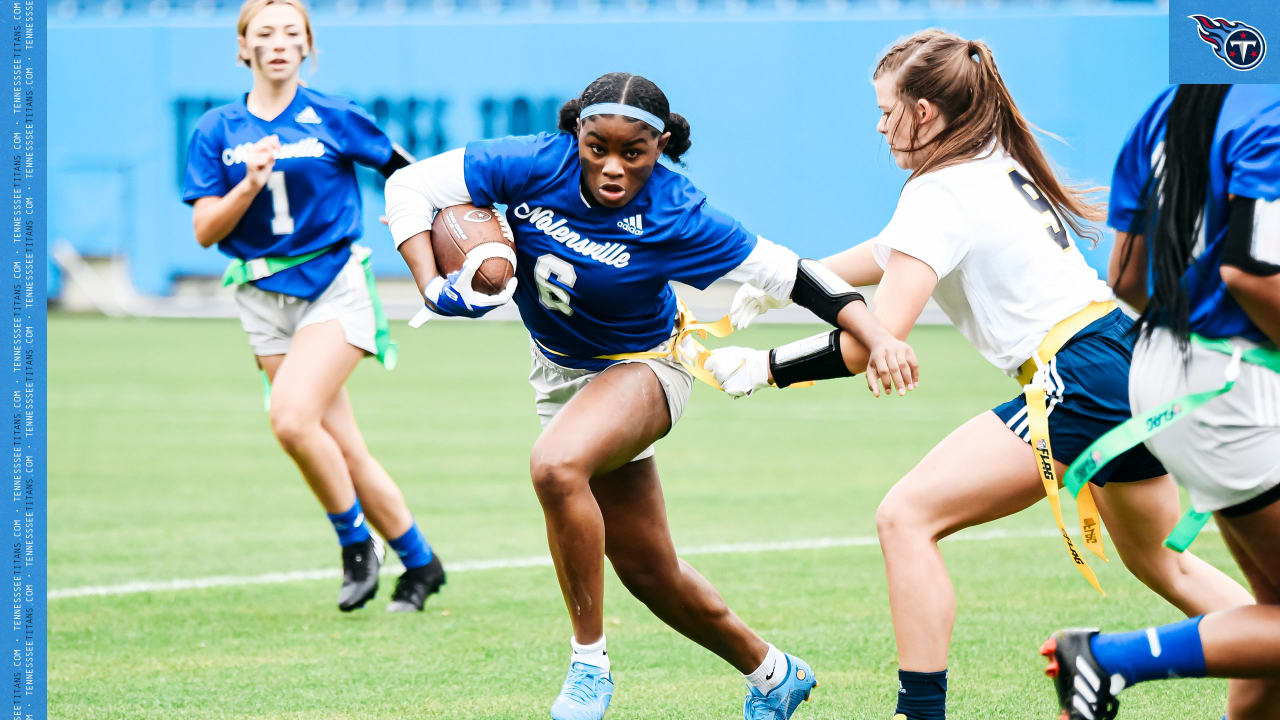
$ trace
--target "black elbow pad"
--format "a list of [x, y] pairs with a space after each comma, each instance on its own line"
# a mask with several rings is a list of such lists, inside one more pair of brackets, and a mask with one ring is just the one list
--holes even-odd
[[393, 147], [391, 155], [387, 162], [382, 166], [378, 168], [378, 172], [385, 178], [389, 178], [396, 170], [407, 166], [416, 160], [410, 154], [397, 144], [393, 143]]
[[803, 257], [798, 264], [796, 279], [792, 295], [792, 301], [809, 310], [826, 322], [832, 325], [837, 325], [837, 317], [842, 309], [852, 302], [859, 301], [865, 302], [865, 298], [850, 285], [819, 261]]
[[1235, 267], [1249, 274], [1259, 276], [1272, 276], [1280, 273], [1280, 201], [1273, 202], [1238, 196], [1230, 202], [1228, 227], [1221, 255], [1221, 265]]

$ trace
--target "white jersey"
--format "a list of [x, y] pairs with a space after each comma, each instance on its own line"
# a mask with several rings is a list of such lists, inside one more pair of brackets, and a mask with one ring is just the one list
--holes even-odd
[[1113, 293], [1070, 241], [1068, 230], [1015, 159], [999, 148], [984, 157], [926, 174], [906, 184], [891, 221], [872, 242], [875, 259], [884, 268], [893, 249], [927, 263], [939, 278], [933, 298], [960, 331], [987, 360], [1013, 377], [1055, 325], [1093, 302], [1113, 299]]

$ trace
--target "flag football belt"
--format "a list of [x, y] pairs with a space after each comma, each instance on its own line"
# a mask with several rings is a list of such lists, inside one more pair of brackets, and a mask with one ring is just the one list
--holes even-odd
[[[734, 331], [728, 314], [713, 322], [699, 322], [683, 300], [677, 296], [677, 317], [671, 337], [656, 350], [620, 353], [594, 356], [593, 359], [620, 361], [654, 359], [670, 359], [679, 363], [696, 379], [718, 390], [724, 391], [711, 372], [704, 366], [712, 353], [695, 338], [705, 338], [709, 335], [719, 338], [726, 338]], [[570, 357], [548, 347], [539, 340], [533, 340], [545, 352], [558, 357]], [[815, 386], [815, 381], [803, 381], [790, 384], [787, 388], [801, 388]]]
[[[1192, 333], [1191, 342], [1202, 348], [1230, 356], [1230, 360], [1224, 370], [1224, 384], [1219, 388], [1184, 395], [1163, 404], [1140, 416], [1134, 417], [1119, 425], [1097, 439], [1073, 462], [1064, 475], [1064, 486], [1073, 494], [1080, 493], [1099, 470], [1113, 459], [1184, 418], [1206, 403], [1231, 390], [1238, 378], [1242, 361], [1280, 373], [1280, 349], [1261, 347], [1242, 349], [1226, 339], [1209, 339]], [[1212, 513], [1199, 513], [1190, 507], [1163, 544], [1178, 553], [1186, 550], [1206, 523]]]
[[[1036, 382], [1041, 370], [1068, 341], [1087, 326], [1119, 308], [1114, 301], [1093, 303], [1057, 324], [1046, 336], [1034, 354], [1019, 369], [1017, 379], [1023, 387], [1031, 444], [1035, 460], [1037, 473], [1042, 482], [1059, 530], [1071, 559], [1078, 570], [1097, 591], [1105, 596], [1095, 575], [1075, 545], [1065, 527], [1059, 496], [1059, 484], [1053, 461], [1049, 432], [1045, 382]], [[1077, 495], [1077, 506], [1083, 542], [1088, 549], [1105, 561], [1106, 557], [1101, 538], [1101, 519], [1091, 492], [1087, 489]]]
[[[734, 332], [728, 314], [712, 323], [698, 322], [683, 300], [677, 297], [677, 316], [672, 337], [655, 350], [593, 356], [593, 359], [623, 361], [627, 360], [670, 359], [677, 362], [690, 372], [693, 377], [718, 390], [722, 389], [712, 373], [705, 368], [705, 363], [711, 354], [696, 338], [705, 338], [709, 335], [722, 339]], [[535, 339], [540, 348], [551, 355], [562, 357], [568, 356], [553, 350]]]
[[[374, 314], [376, 359], [389, 371], [393, 370], [398, 362], [398, 343], [390, 339], [389, 324], [377, 290], [376, 281], [371, 265], [371, 249], [358, 244], [351, 244], [351, 252], [361, 261]], [[331, 250], [331, 246], [307, 254], [289, 257], [266, 257], [249, 260], [235, 259], [230, 262], [222, 277], [222, 287], [241, 285], [269, 277], [279, 272], [305, 263]], [[270, 383], [265, 370], [262, 370], [265, 409], [269, 410], [270, 400]]]

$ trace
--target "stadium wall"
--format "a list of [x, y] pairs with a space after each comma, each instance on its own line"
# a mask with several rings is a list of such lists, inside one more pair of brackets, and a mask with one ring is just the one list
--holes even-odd
[[[302, 71], [309, 86], [359, 99], [395, 139], [420, 156], [461, 145], [470, 139], [550, 129], [559, 104], [601, 73], [621, 69], [650, 76], [668, 93], [673, 109], [691, 120], [694, 143], [685, 169], [716, 205], [740, 218], [748, 228], [811, 255], [825, 255], [871, 237], [890, 217], [905, 175], [895, 168], [875, 128], [878, 115], [868, 77], [880, 49], [920, 27], [938, 26], [990, 43], [1009, 86], [1029, 120], [1065, 139], [1044, 144], [1071, 181], [1106, 185], [1116, 153], [1131, 123], [1167, 80], [1167, 18], [1156, 6], [1111, 3], [1080, 8], [1010, 6], [987, 12], [806, 12], [680, 13], [573, 12], [435, 15], [428, 13], [318, 12], [313, 19], [320, 53], [314, 70]], [[126, 257], [133, 284], [144, 294], [165, 295], [182, 275], [217, 275], [225, 263], [220, 254], [197, 246], [179, 189], [187, 138], [202, 110], [248, 90], [250, 72], [235, 64], [234, 8], [205, 17], [50, 20], [48, 58], [52, 92], [49, 103], [50, 241], [67, 240], [83, 255]], [[375, 268], [384, 275], [406, 274], [377, 218], [382, 206], [380, 177], [364, 172], [366, 241], [375, 248]], [[1104, 272], [1109, 241], [1085, 255]]]

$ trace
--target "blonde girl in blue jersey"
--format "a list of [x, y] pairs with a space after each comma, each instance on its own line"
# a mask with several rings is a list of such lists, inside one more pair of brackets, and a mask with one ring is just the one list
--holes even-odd
[[[897, 337], [905, 339], [932, 296], [961, 332], [991, 363], [1022, 383], [1047, 388], [1046, 411], [1054, 465], [1059, 475], [1089, 442], [1128, 417], [1128, 375], [1132, 345], [1131, 324], [1069, 238], [1068, 228], [1087, 238], [1097, 234], [1085, 223], [1102, 218], [1101, 209], [1058, 181], [1003, 82], [988, 46], [937, 30], [926, 30], [899, 41], [881, 57], [872, 79], [881, 116], [878, 126], [900, 168], [911, 171], [890, 224], [875, 239], [823, 261], [851, 285], [878, 285], [875, 314]], [[945, 716], [948, 652], [956, 611], [954, 590], [937, 541], [962, 529], [1010, 515], [1046, 498], [1025, 399], [1022, 395], [979, 414], [945, 438], [890, 490], [875, 514], [884, 559], [900, 670], [896, 714], [909, 720], [942, 720]], [[1179, 519], [1178, 491], [1159, 463], [1140, 447], [1122, 457], [1093, 495], [1124, 563], [1144, 583], [1189, 615], [1249, 602], [1251, 598], [1238, 584], [1197, 558], [1161, 548], [1161, 542]], [[738, 394], [813, 378], [792, 359], [798, 353], [785, 346], [770, 354], [738, 348], [718, 349], [707, 364], [727, 391]], [[843, 333], [826, 344], [824, 354], [842, 358], [849, 371], [861, 371], [863, 350]], [[735, 324], [742, 325], [773, 303], [746, 287], [735, 301]]]
[[193, 206], [194, 235], [202, 247], [215, 246], [234, 259], [224, 284], [237, 284], [235, 298], [257, 362], [270, 380], [270, 426], [277, 439], [296, 464], [333, 525], [341, 545], [344, 575], [337, 604], [345, 612], [361, 607], [376, 594], [382, 547], [368, 530], [370, 522], [398, 552], [407, 570], [398, 580], [388, 611], [415, 611], [444, 583], [444, 572], [409, 511], [398, 487], [368, 449], [357, 424], [343, 383], [366, 354], [393, 364], [394, 348], [388, 342], [367, 263], [368, 250], [351, 245], [361, 234], [360, 198], [353, 163], [360, 162], [389, 174], [409, 161], [353, 102], [303, 87], [298, 78], [301, 63], [315, 52], [307, 11], [298, 0], [250, 0], [242, 6], [238, 21], [238, 60], [253, 71], [253, 88], [238, 101], [209, 111], [200, 119], [190, 144], [182, 198]]
[[[1100, 635], [1097, 630], [1066, 630], [1055, 633], [1040, 651], [1052, 661], [1046, 672], [1056, 680], [1061, 720], [1109, 720], [1119, 713], [1118, 694], [1135, 683], [1158, 679], [1205, 676], [1230, 678], [1227, 720], [1271, 720], [1280, 716], [1280, 241], [1280, 87], [1273, 85], [1186, 85], [1165, 89], [1138, 121], [1116, 160], [1108, 222], [1118, 231], [1111, 261], [1111, 282], [1120, 297], [1142, 312], [1129, 387], [1135, 414], [1125, 443], [1144, 442], [1188, 491], [1194, 511], [1215, 516], [1223, 538], [1257, 598], [1257, 604], [1201, 615], [1175, 624]], [[1196, 708], [1177, 708], [1169, 716], [1194, 717]]]
[[387, 184], [387, 214], [392, 234], [434, 313], [477, 317], [505, 300], [474, 296], [462, 270], [440, 278], [429, 246], [432, 213], [459, 203], [504, 204], [515, 239], [518, 283], [513, 295], [530, 334], [535, 405], [544, 429], [531, 452], [530, 474], [544, 513], [550, 550], [573, 629], [569, 672], [549, 714], [555, 720], [600, 720], [612, 699], [613, 686], [603, 627], [604, 561], [606, 556], [624, 585], [668, 625], [724, 659], [745, 675], [749, 686], [743, 707], [745, 720], [786, 720], [817, 683], [805, 662], [768, 644], [733, 613], [711, 584], [675, 554], [652, 445], [672, 429], [687, 404], [693, 377], [680, 358], [676, 299], [668, 281], [675, 279], [703, 288], [722, 276], [757, 282], [776, 298], [791, 298], [869, 344], [872, 372], [903, 392], [916, 381], [913, 352], [878, 326], [856, 292], [812, 261], [746, 231], [739, 222], [707, 205], [705, 196], [686, 178], [657, 162], [662, 154], [676, 163], [691, 145], [689, 122], [671, 111], [665, 94], [648, 78], [613, 72], [596, 80], [560, 110], [560, 132], [476, 142], [399, 170]]

